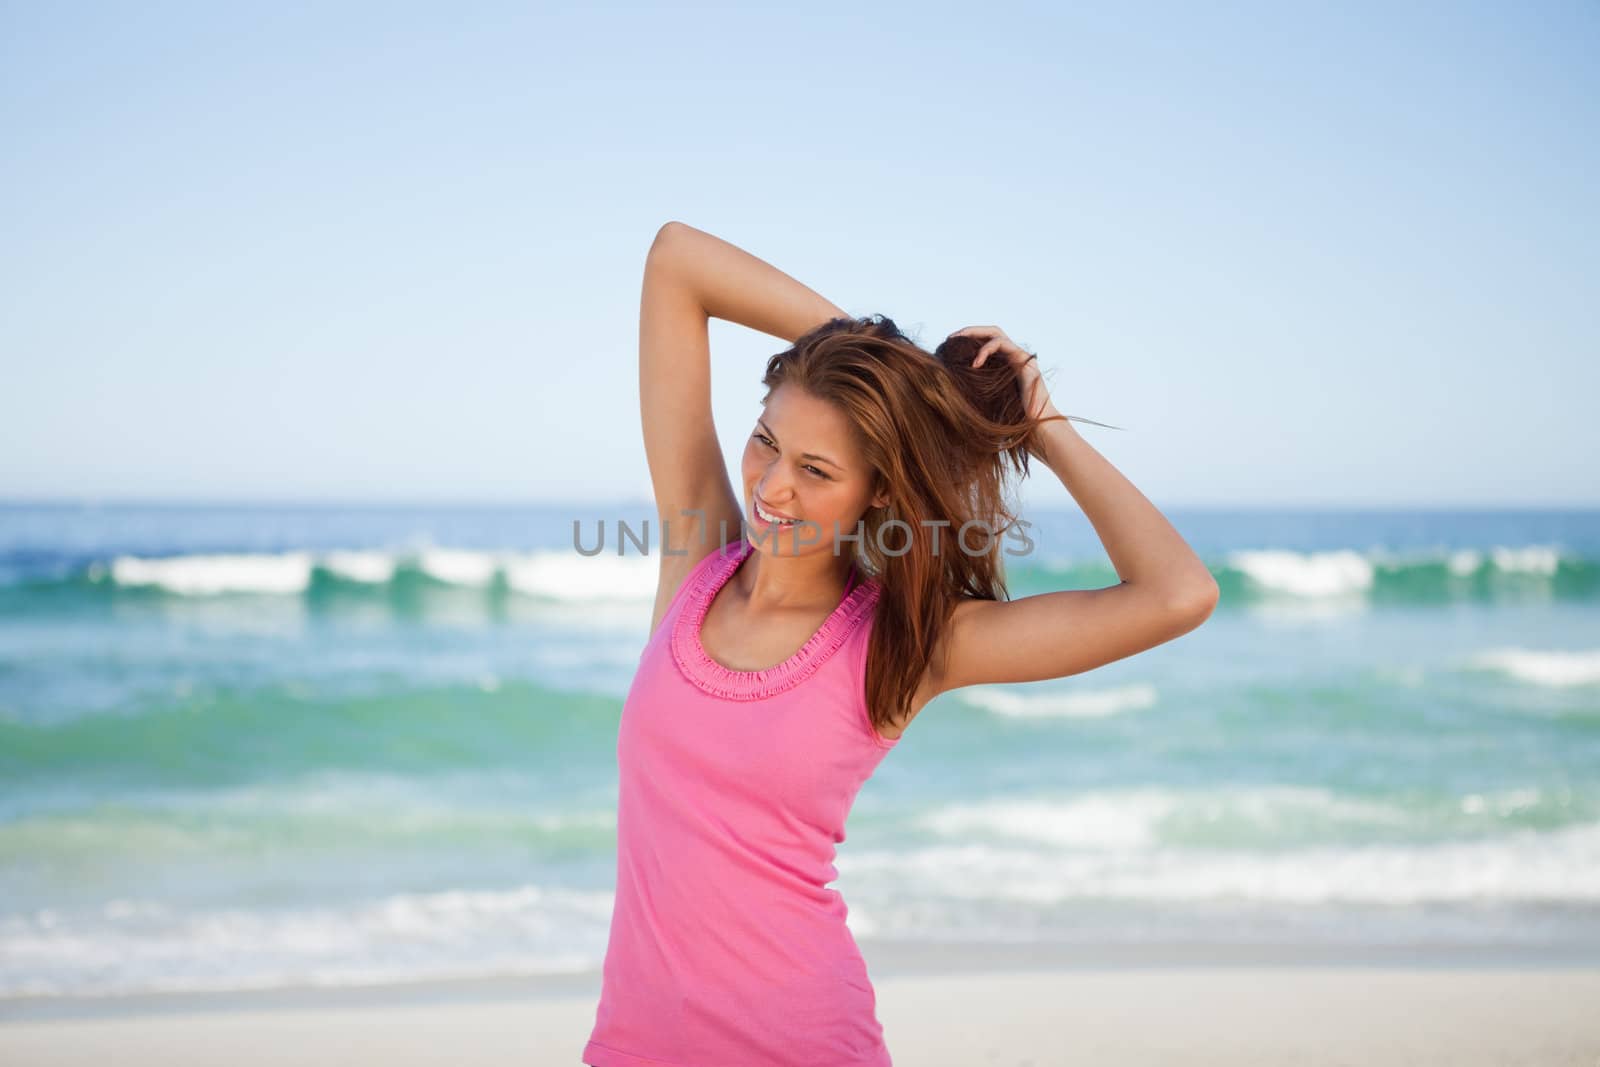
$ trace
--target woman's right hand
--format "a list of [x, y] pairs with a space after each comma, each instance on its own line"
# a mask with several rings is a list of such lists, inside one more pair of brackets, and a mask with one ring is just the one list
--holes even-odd
[[971, 326], [954, 331], [950, 336], [966, 336], [985, 340], [972, 363], [974, 369], [981, 367], [991, 355], [998, 352], [1017, 369], [1023, 390], [1025, 407], [1031, 417], [1050, 417], [1059, 415], [1045, 387], [1035, 354], [1028, 353], [1013, 341], [998, 326]]

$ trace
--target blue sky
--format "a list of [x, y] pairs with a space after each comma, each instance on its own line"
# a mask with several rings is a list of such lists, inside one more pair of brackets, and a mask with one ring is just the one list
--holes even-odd
[[[1551, 4], [921, 5], [762, 7], [572, 5], [0, 5], [0, 497], [492, 501], [648, 498], [636, 385], [638, 287], [644, 252], [661, 222], [680, 218], [770, 260], [853, 313], [885, 312], [930, 346], [959, 326], [995, 322], [1040, 355], [1058, 408], [1128, 430], [1080, 430], [1159, 506], [1600, 505], [1600, 234], [1595, 175], [1600, 172], [1600, 6]], [[758, 410], [760, 364], [783, 343], [727, 322], [712, 323], [715, 415], [732, 464]], [[1031, 506], [1071, 505], [1067, 491], [1042, 467], [1020, 495]]]

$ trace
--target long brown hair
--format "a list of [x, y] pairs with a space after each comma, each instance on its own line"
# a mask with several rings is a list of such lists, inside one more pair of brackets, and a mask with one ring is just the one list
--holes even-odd
[[[856, 564], [881, 585], [867, 660], [866, 701], [874, 726], [881, 731], [908, 712], [916, 686], [931, 661], [940, 634], [960, 598], [1008, 599], [1000, 555], [1005, 535], [1018, 522], [1006, 473], [1026, 477], [1038, 427], [1063, 415], [1037, 419], [1027, 415], [1017, 367], [995, 354], [976, 370], [971, 365], [983, 340], [952, 335], [930, 353], [912, 341], [886, 316], [832, 319], [798, 338], [790, 348], [769, 358], [762, 382], [768, 394], [785, 383], [836, 405], [851, 423], [875, 479], [874, 492], [883, 491], [890, 503], [867, 509], [854, 550]], [[974, 523], [963, 542], [956, 541], [965, 523]]]

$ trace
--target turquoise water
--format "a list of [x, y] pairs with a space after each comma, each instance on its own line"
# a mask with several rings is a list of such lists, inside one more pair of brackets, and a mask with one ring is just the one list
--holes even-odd
[[[656, 562], [632, 546], [616, 554], [616, 521], [645, 526], [640, 505], [521, 508], [47, 506], [0, 504], [0, 997], [352, 983], [591, 970], [603, 956], [614, 874], [617, 717], [646, 633]], [[1600, 957], [1600, 512], [1181, 512], [1167, 514], [1219, 578], [1223, 601], [1204, 627], [1172, 643], [1079, 677], [946, 693], [922, 713], [859, 796], [837, 862], [852, 927], [870, 958], [874, 939], [1072, 944], [1205, 941], [1576, 946]], [[1034, 551], [1007, 561], [1014, 595], [1117, 581], [1088, 523], [1078, 513], [1027, 513]], [[604, 520], [608, 551], [590, 558], [573, 550], [574, 526], [590, 545]]]

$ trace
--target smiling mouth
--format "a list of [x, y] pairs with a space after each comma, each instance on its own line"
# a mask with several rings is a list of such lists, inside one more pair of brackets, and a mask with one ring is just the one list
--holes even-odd
[[766, 509], [758, 497], [752, 496], [752, 508], [757, 518], [761, 521], [766, 523], [784, 526], [796, 524], [800, 520], [779, 515]]

